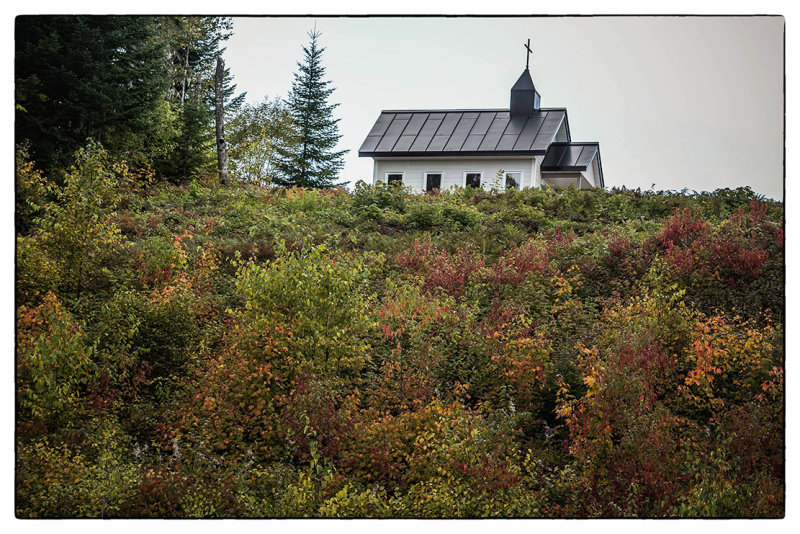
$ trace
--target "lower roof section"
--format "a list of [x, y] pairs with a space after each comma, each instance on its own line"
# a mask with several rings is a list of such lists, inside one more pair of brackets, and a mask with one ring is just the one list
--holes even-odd
[[548, 148], [540, 168], [543, 173], [552, 172], [581, 172], [585, 171], [595, 162], [598, 170], [600, 187], [604, 186], [602, 167], [600, 160], [599, 143], [595, 142], [554, 142]]

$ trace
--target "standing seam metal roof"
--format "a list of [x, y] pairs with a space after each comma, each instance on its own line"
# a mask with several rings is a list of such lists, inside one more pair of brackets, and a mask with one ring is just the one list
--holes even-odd
[[597, 159], [597, 164], [598, 174], [597, 179], [600, 187], [605, 187], [599, 148], [599, 143], [595, 142], [582, 142], [578, 143], [570, 142], [556, 142], [551, 144], [543, 160], [540, 168], [542, 173], [557, 172], [579, 172], [587, 170], [594, 160]]
[[575, 143], [556, 142], [551, 144], [541, 164], [541, 171], [546, 172], [583, 171], [587, 169], [595, 157], [599, 150], [599, 143], [595, 142]]
[[382, 111], [359, 150], [359, 156], [495, 155], [515, 155], [545, 154], [562, 123], [566, 121], [566, 110], [562, 108], [539, 109], [530, 116], [510, 116], [509, 109], [459, 110], [428, 110]]

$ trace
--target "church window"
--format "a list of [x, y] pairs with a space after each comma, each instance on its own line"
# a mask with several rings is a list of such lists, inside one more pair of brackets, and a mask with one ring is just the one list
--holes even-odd
[[465, 187], [473, 187], [477, 188], [481, 187], [481, 183], [482, 173], [480, 172], [465, 172], [464, 183]]
[[403, 173], [396, 173], [390, 172], [386, 174], [386, 183], [389, 185], [397, 184], [398, 185], [402, 185], [403, 181]]
[[522, 173], [520, 172], [511, 171], [505, 173], [505, 189], [520, 189], [522, 180]]
[[441, 183], [442, 173], [425, 173], [425, 191], [432, 191], [435, 189], [441, 189]]

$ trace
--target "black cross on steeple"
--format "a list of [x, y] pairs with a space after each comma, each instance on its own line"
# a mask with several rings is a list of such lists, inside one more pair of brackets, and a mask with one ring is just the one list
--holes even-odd
[[526, 45], [523, 46], [527, 49], [526, 60], [526, 70], [530, 69], [529, 68], [529, 58], [531, 53], [532, 55], [532, 50], [530, 47], [530, 39], [528, 39]]

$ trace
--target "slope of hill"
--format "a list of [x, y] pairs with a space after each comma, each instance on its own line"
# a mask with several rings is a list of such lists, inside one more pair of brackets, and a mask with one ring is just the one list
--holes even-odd
[[87, 151], [61, 187], [49, 183], [29, 165], [18, 168], [17, 225], [17, 513], [19, 517], [517, 517], [659, 517], [782, 516], [784, 512], [783, 312], [784, 308], [783, 206], [742, 189], [703, 194], [628, 191], [524, 190], [500, 194], [468, 190], [415, 197], [393, 187], [357, 185], [354, 192], [156, 185], [100, 154]]

